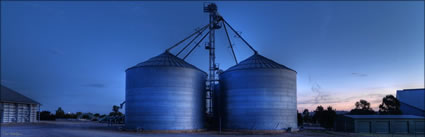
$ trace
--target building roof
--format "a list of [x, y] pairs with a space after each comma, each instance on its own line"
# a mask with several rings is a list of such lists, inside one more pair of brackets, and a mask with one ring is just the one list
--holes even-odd
[[344, 115], [344, 116], [356, 119], [424, 119], [424, 117], [412, 115]]
[[425, 89], [425, 88], [415, 88], [413, 89], [409, 89], [397, 90], [400, 91], [424, 91]]
[[[425, 112], [425, 110], [419, 108], [415, 106], [410, 105], [403, 102], [400, 102], [401, 105], [405, 105], [406, 107], [410, 107], [412, 109], [419, 111]], [[400, 109], [402, 109], [402, 108], [401, 106]], [[402, 110], [402, 111], [403, 111], [404, 110]]]
[[250, 69], [285, 69], [290, 70], [296, 72], [296, 71], [285, 66], [276, 62], [261, 55], [257, 53], [242, 61], [238, 64], [229, 68], [225, 72], [237, 70]]
[[134, 66], [127, 69], [128, 70], [133, 68], [148, 67], [173, 67], [188, 68], [195, 69], [203, 72], [203, 71], [193, 65], [188, 63], [182, 59], [174, 55], [167, 51], [157, 56], [151, 58], [146, 61], [140, 63]]
[[425, 89], [421, 89], [417, 88], [419, 89], [411, 89], [397, 90], [396, 98], [401, 102], [419, 109], [423, 111], [425, 110], [425, 103], [424, 105], [425, 99]]
[[35, 104], [41, 104], [29, 98], [13, 90], [2, 85], [1, 84], [0, 97], [0, 102], [9, 102], [18, 103]]

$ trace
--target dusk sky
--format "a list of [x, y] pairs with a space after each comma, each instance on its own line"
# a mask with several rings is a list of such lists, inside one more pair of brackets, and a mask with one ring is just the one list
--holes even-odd
[[[57, 2], [53, 1], [35, 2], [25, 1], [21, 2], [1, 1], [1, 84], [17, 91], [41, 103], [41, 110], [55, 111], [60, 106], [67, 112], [78, 112], [109, 113], [113, 105], [117, 105], [124, 101], [125, 93], [125, 69], [159, 54], [194, 31], [198, 27], [208, 24], [208, 14], [203, 12], [203, 2], [150, 2], [136, 1], [116, 2], [110, 1], [82, 2]], [[424, 1], [410, 2], [362, 2], [358, 1], [336, 2], [298, 2], [290, 1], [284, 2], [233, 1], [231, 2], [216, 2], [220, 13], [260, 54], [297, 71], [297, 101], [299, 110], [306, 108], [312, 110], [318, 105], [331, 106], [339, 110], [349, 110], [354, 108], [354, 102], [363, 99], [368, 100], [375, 111], [385, 95], [390, 94], [395, 95], [397, 89], [424, 88]], [[217, 61], [223, 71], [235, 64], [223, 30], [216, 31]], [[208, 51], [201, 47], [185, 60], [205, 71], [208, 69]], [[231, 34], [238, 60], [245, 59], [253, 54], [240, 39]], [[171, 52], [176, 53], [178, 49]]]

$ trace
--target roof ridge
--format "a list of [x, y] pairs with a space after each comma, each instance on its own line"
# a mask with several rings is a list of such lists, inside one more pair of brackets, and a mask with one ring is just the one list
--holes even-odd
[[[20, 93], [14, 90], [3, 85], [1, 85], [0, 94], [0, 102], [14, 102], [25, 103], [36, 104], [40, 104], [40, 103]], [[4, 98], [4, 96], [8, 96], [10, 98]], [[18, 95], [14, 97], [13, 94]], [[6, 94], [7, 93], [9, 94]]]

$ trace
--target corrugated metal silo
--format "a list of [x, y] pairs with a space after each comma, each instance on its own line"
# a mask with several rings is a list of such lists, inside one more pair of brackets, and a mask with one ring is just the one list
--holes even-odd
[[297, 129], [296, 75], [296, 71], [277, 63], [258, 54], [254, 54], [254, 55], [227, 70], [220, 74], [221, 98], [222, 116], [222, 125], [223, 129], [232, 130], [250, 130], [252, 131], [266, 130], [276, 131], [291, 128], [292, 130]]
[[127, 129], [152, 130], [193, 130], [202, 129], [204, 126], [205, 100], [205, 87], [206, 73], [172, 54], [166, 52], [150, 59], [126, 70], [126, 105], [125, 112], [126, 118], [125, 120]]

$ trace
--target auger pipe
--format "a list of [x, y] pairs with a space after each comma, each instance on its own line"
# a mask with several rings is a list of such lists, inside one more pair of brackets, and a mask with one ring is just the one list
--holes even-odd
[[198, 32], [208, 27], [210, 25], [208, 24], [206, 25], [199, 30], [193, 33], [184, 39], [180, 41], [171, 47], [166, 50], [167, 51], [169, 51], [174, 48], [188, 39], [194, 35], [198, 33], [200, 33]]
[[229, 36], [225, 23], [223, 21], [223, 25], [228, 41], [230, 46], [234, 59], [236, 63], [237, 65], [238, 63], [234, 50]]
[[231, 30], [240, 38], [241, 38], [244, 43], [255, 53], [253, 54], [257, 54], [258, 52], [244, 39], [243, 38], [229, 23], [225, 20], [223, 18], [223, 22], [228, 25]]
[[184, 48], [179, 51], [176, 55], [177, 56], [183, 52], [188, 46], [189, 48], [189, 45], [193, 43], [207, 28], [206, 26], [205, 28], [202, 29], [204, 30], [199, 31], [199, 34], [194, 37]]
[[184, 56], [183, 60], [185, 60], [192, 52], [206, 37], [206, 36], [210, 34], [211, 30], [209, 32], [208, 30], [208, 34], [207, 32], [196, 45], [190, 50], [188, 54], [185, 55], [187, 56]]

